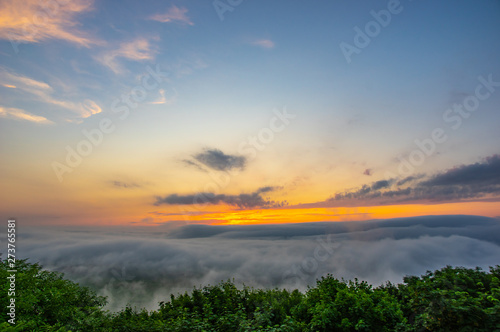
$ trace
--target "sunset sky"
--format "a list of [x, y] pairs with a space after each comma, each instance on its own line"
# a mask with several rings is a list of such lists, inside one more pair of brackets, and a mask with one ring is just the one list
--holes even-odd
[[324, 221], [348, 221], [431, 215], [465, 214], [492, 217], [500, 217], [500, 2], [496, 0], [282, 1], [218, 0], [214, 1], [0, 0], [0, 215], [5, 219], [13, 216], [27, 225], [70, 225], [249, 224]]

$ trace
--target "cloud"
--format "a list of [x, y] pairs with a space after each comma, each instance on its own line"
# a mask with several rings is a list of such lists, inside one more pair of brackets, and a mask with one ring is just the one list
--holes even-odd
[[335, 195], [335, 200], [356, 199], [371, 197], [371, 198], [380, 196], [380, 190], [390, 187], [394, 180], [393, 178], [389, 180], [381, 180], [374, 182], [370, 185], [364, 185], [360, 188], [356, 190], [344, 192], [345, 193], [339, 193]]
[[2, 85], [13, 89], [20, 88], [31, 93], [39, 95], [40, 91], [52, 92], [53, 90], [47, 83], [38, 81], [33, 79], [16, 73], [10, 72], [4, 68], [0, 68], [0, 73], [2, 74], [0, 80], [3, 82], [10, 82], [14, 84], [2, 83]]
[[431, 176], [423, 174], [397, 179], [382, 180], [361, 186], [360, 188], [338, 193], [324, 202], [328, 206], [352, 205], [401, 204], [424, 202], [447, 202], [465, 200], [500, 200], [500, 155], [493, 155], [477, 163], [458, 166]]
[[49, 120], [44, 117], [31, 114], [30, 113], [20, 109], [14, 108], [5, 108], [0, 106], [0, 117], [12, 119], [16, 120], [20, 120], [38, 123], [41, 124], [53, 124], [53, 122]]
[[176, 99], [177, 95], [177, 92], [174, 88], [173, 91], [174, 93], [172, 97], [168, 98], [166, 96], [165, 90], [163, 89], [159, 89], [159, 93], [160, 97], [157, 100], [150, 102], [150, 104], [159, 105], [165, 104], [170, 105], [174, 103]]
[[66, 41], [84, 47], [89, 47], [93, 44], [102, 44], [100, 40], [90, 36], [77, 28], [78, 23], [77, 16], [83, 13], [93, 10], [93, 0], [52, 1], [26, 0], [21, 1], [13, 0], [5, 0], [0, 3], [0, 39], [29, 43], [37, 43], [46, 40], [54, 39]]
[[54, 89], [49, 84], [24, 76], [1, 67], [0, 68], [0, 83], [4, 86], [8, 86], [13, 89], [26, 92], [36, 97], [37, 100], [48, 104], [57, 106], [73, 112], [80, 118], [86, 118], [98, 113], [102, 112], [101, 107], [95, 102], [89, 99], [86, 99], [82, 102], [74, 102], [60, 99], [53, 97]]
[[430, 186], [452, 186], [460, 185], [458, 186], [473, 185], [473, 186], [480, 185], [500, 185], [500, 155], [494, 155], [489, 157], [485, 158], [484, 162], [467, 165], [462, 165], [449, 170], [433, 177], [427, 181], [423, 182], [423, 185]]
[[120, 58], [133, 61], [145, 61], [154, 59], [155, 55], [155, 51], [153, 50], [149, 40], [145, 38], [138, 38], [134, 40], [122, 43], [115, 49], [109, 50], [97, 57], [94, 58], [103, 65], [107, 67], [116, 74], [122, 74], [126, 72], [122, 65], [118, 59]]
[[86, 99], [81, 105], [82, 112], [81, 113], [82, 118], [86, 118], [91, 116], [92, 115], [97, 114], [102, 112], [102, 110], [100, 106], [93, 101], [89, 99]]
[[[205, 149], [204, 151], [196, 154], [192, 156], [195, 160], [209, 168], [218, 171], [228, 171], [234, 169], [244, 170], [247, 161], [246, 157], [242, 156], [225, 154], [221, 150], [217, 149]], [[193, 162], [188, 160], [183, 161], [189, 165], [197, 165]]]
[[372, 170], [370, 169], [365, 169], [366, 170], [362, 173], [365, 175], [370, 176], [372, 175]]
[[426, 176], [424, 174], [420, 174], [418, 175], [405, 177], [405, 178], [398, 180], [397, 185], [400, 186], [401, 186], [410, 182], [412, 182], [420, 179]]
[[264, 48], [271, 49], [275, 47], [275, 43], [271, 40], [267, 39], [258, 39], [260, 40], [256, 40], [250, 43], [253, 44], [251, 45], [258, 46]]
[[500, 193], [500, 155], [493, 155], [486, 158], [481, 162], [468, 165], [462, 165], [430, 177], [429, 179], [421, 181], [414, 186], [413, 195], [418, 199], [427, 199], [433, 201], [444, 201], [451, 200], [492, 198], [498, 200]]
[[391, 185], [394, 181], [392, 180], [381, 180], [373, 183], [371, 189], [376, 191], [381, 189], [390, 187]]
[[286, 225], [226, 226], [191, 225], [173, 229], [169, 227], [120, 227], [118, 232], [112, 228], [58, 228], [25, 229], [17, 254], [19, 258], [30, 258], [30, 262], [39, 262], [47, 269], [63, 272], [67, 278], [96, 289], [102, 295], [109, 296], [111, 310], [119, 310], [128, 303], [140, 308], [157, 309], [159, 301], [168, 301], [170, 294], [189, 291], [194, 287], [204, 286], [233, 278], [238, 285], [270, 288], [279, 287], [304, 290], [322, 276], [331, 273], [337, 278], [353, 279], [358, 278], [378, 286], [388, 281], [399, 283], [405, 275], [419, 275], [446, 265], [487, 268], [498, 263], [500, 255], [500, 222], [496, 219], [474, 216], [428, 216], [363, 222], [313, 223]]
[[139, 188], [142, 186], [138, 184], [133, 182], [127, 182], [115, 180], [114, 181], [110, 181], [110, 184], [115, 187], [119, 188], [128, 189]]
[[278, 188], [269, 186], [267, 187], [263, 187], [252, 193], [248, 194], [231, 195], [208, 193], [210, 192], [204, 193], [202, 192], [191, 195], [183, 195], [173, 194], [163, 197], [157, 197], [154, 205], [161, 205], [165, 204], [170, 205], [189, 205], [208, 204], [212, 205], [219, 204], [225, 204], [239, 207], [240, 208], [254, 208], [279, 207], [286, 203], [281, 203], [269, 200], [262, 197], [262, 194], [270, 192]]
[[309, 236], [319, 236], [327, 233], [343, 239], [351, 239], [367, 241], [381, 240], [387, 238], [401, 239], [406, 238], [417, 238], [423, 236], [447, 236], [451, 233], [455, 235], [466, 236], [500, 245], [500, 236], [477, 231], [486, 227], [492, 230], [497, 228], [500, 232], [500, 222], [493, 218], [479, 216], [459, 215], [440, 215], [438, 216], [425, 216], [364, 221], [332, 222], [318, 222], [287, 224], [263, 225], [231, 225], [213, 226], [197, 224], [189, 225], [177, 228], [169, 232], [168, 237], [178, 239], [215, 237], [229, 239], [250, 239], [255, 238], [264, 239], [289, 238]]
[[186, 24], [190, 25], [194, 25], [194, 23], [188, 18], [186, 14], [188, 11], [186, 8], [182, 7], [180, 8], [174, 5], [171, 6], [166, 13], [162, 14], [156, 14], [150, 17], [150, 19], [156, 21], [164, 23], [170, 23], [177, 22]]
[[194, 167], [200, 171], [204, 172], [208, 172], [208, 170], [198, 163], [194, 162], [190, 160], [184, 159], [186, 160], [182, 160], [182, 163], [186, 164], [186, 165]]

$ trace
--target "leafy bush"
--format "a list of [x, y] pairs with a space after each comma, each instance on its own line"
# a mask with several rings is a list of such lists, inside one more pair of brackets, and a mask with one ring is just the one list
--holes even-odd
[[[93, 331], [100, 327], [106, 319], [106, 313], [101, 309], [106, 303], [106, 299], [97, 295], [87, 287], [82, 287], [71, 281], [64, 279], [62, 273], [44, 271], [40, 265], [27, 263], [26, 260], [17, 260], [16, 265], [15, 281], [16, 331], [31, 331], [35, 330], [52, 331]], [[6, 261], [0, 261], [0, 307], [6, 308], [9, 300], [8, 291], [10, 282], [7, 278], [9, 268]], [[0, 323], [5, 322], [10, 318], [4, 313], [0, 319]]]
[[500, 293], [499, 282], [500, 266], [490, 269], [490, 273], [486, 273], [478, 268], [474, 269], [454, 268], [448, 266], [440, 270], [433, 272], [429, 271], [420, 278], [413, 276], [404, 278], [404, 284], [400, 285], [401, 301], [413, 331], [425, 330], [440, 331], [492, 331], [500, 329]]
[[[110, 313], [102, 309], [107, 300], [87, 288], [65, 279], [61, 273], [44, 271], [40, 265], [21, 260], [17, 262], [16, 284], [16, 325], [8, 323], [9, 316], [4, 313], [0, 319], [0, 331], [56, 331], [61, 332], [92, 331], [125, 332], [132, 331], [165, 332], [218, 331], [252, 331], [283, 332], [306, 331], [489, 331], [500, 330], [500, 266], [492, 267], [488, 273], [479, 269], [453, 268], [448, 266], [420, 277], [407, 276], [401, 285], [388, 284], [375, 288], [365, 282], [339, 280], [330, 275], [323, 277], [304, 294], [296, 290], [292, 291], [276, 289], [265, 290], [245, 287], [238, 289], [234, 282], [226, 281], [214, 286], [193, 289], [190, 293], [171, 296], [170, 301], [160, 302], [160, 308], [156, 311], [138, 310], [129, 306], [117, 313]], [[9, 275], [7, 261], [0, 261], [0, 306], [5, 309], [8, 304]]]

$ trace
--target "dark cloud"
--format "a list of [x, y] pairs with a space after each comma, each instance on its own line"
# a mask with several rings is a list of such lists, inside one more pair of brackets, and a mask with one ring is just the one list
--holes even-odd
[[329, 199], [332, 200], [358, 199], [363, 199], [367, 197], [373, 198], [381, 196], [380, 190], [390, 187], [394, 181], [394, 179], [387, 180], [382, 180], [374, 182], [370, 185], [364, 185], [360, 188], [356, 190], [352, 191], [348, 191], [343, 193], [339, 193], [334, 196], [336, 197]]
[[397, 185], [397, 186], [401, 186], [408, 183], [418, 180], [424, 177], [426, 175], [422, 174], [418, 174], [420, 175], [410, 176], [406, 177], [400, 180], [398, 180]]
[[156, 197], [155, 205], [160, 205], [164, 204], [173, 205], [193, 205], [216, 204], [222, 203], [239, 207], [240, 208], [254, 208], [258, 207], [262, 208], [269, 207], [279, 207], [287, 204], [284, 202], [278, 202], [272, 201], [263, 197], [262, 194], [270, 192], [278, 188], [276, 187], [271, 187], [263, 187], [252, 193], [248, 194], [244, 193], [237, 195], [216, 194], [207, 192], [202, 192], [190, 195], [183, 195], [173, 194], [163, 197]]
[[[247, 161], [246, 157], [242, 156], [225, 154], [225, 153], [218, 149], [205, 149], [204, 151], [196, 154], [192, 156], [196, 161], [202, 164], [211, 169], [219, 171], [228, 171], [234, 169], [244, 170]], [[196, 166], [201, 169], [197, 164], [189, 160], [183, 161], [190, 165]]]
[[372, 170], [370, 169], [365, 169], [366, 170], [362, 173], [365, 175], [370, 176], [372, 175]]
[[355, 205], [357, 200], [360, 204], [366, 204], [368, 200], [372, 204], [396, 204], [414, 202], [435, 202], [485, 199], [483, 200], [500, 199], [500, 155], [494, 155], [481, 162], [469, 165], [463, 165], [431, 176], [427, 176], [423, 174], [397, 179], [382, 180], [361, 186], [360, 188], [337, 194], [325, 202], [329, 204], [344, 204], [348, 202]]
[[422, 183], [422, 185], [431, 186], [464, 186], [469, 185], [474, 186], [481, 185], [485, 185], [489, 186], [494, 185], [500, 185], [500, 155], [494, 155], [485, 159], [484, 163], [477, 163], [470, 165], [465, 165], [459, 166], [437, 175]]
[[401, 282], [404, 275], [418, 275], [447, 265], [471, 267], [480, 266], [484, 268], [497, 264], [500, 256], [500, 220], [474, 216], [429, 216], [422, 217], [354, 222], [310, 223], [278, 225], [220, 226], [192, 225], [171, 229], [167, 225], [158, 227], [82, 228], [33, 228], [23, 230], [18, 242], [19, 250], [15, 255], [20, 258], [28, 257], [33, 262], [40, 262], [45, 268], [62, 272], [70, 279], [98, 290], [99, 294], [109, 296], [111, 310], [118, 310], [130, 302], [133, 306], [157, 309], [159, 301], [169, 300], [171, 294], [192, 290], [194, 286], [203, 286], [234, 278], [236, 284], [271, 288], [280, 287], [305, 289], [321, 276], [330, 272], [338, 278], [352, 279], [356, 277], [378, 286], [386, 281]]
[[391, 180], [382, 180], [374, 182], [371, 188], [373, 190], [379, 190], [385, 188], [387, 188], [395, 181]]
[[414, 189], [414, 193], [417, 198], [441, 201], [446, 200], [475, 199], [500, 194], [500, 155], [494, 155], [486, 158], [483, 162], [469, 165], [462, 165], [433, 176], [426, 180], [421, 181]]

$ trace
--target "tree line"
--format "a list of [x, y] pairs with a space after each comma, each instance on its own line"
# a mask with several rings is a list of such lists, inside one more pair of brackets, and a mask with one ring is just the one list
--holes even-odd
[[245, 286], [238, 288], [233, 281], [222, 282], [217, 285], [194, 288], [191, 292], [172, 296], [169, 301], [159, 302], [159, 310], [149, 311], [128, 306], [118, 312], [110, 312], [104, 309], [106, 298], [98, 295], [92, 290], [64, 278], [62, 273], [46, 271], [39, 264], [21, 260], [16, 262], [15, 326], [7, 321], [12, 318], [8, 315], [10, 300], [8, 293], [10, 285], [7, 261], [0, 261], [0, 306], [4, 313], [0, 319], [0, 331], [56, 331], [60, 332], [93, 331], [166, 331], [170, 332], [215, 331], [280, 331], [284, 332], [293, 331], [500, 331], [500, 266], [490, 267], [488, 271], [449, 266], [420, 276], [406, 276], [400, 284], [387, 283], [381, 286], [375, 287], [362, 280], [340, 280], [331, 275], [324, 276], [306, 291], [279, 289], [257, 289]]

